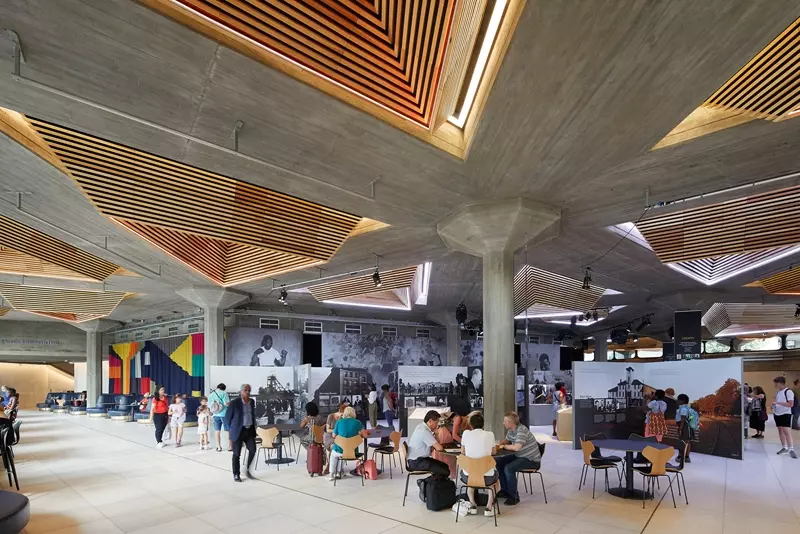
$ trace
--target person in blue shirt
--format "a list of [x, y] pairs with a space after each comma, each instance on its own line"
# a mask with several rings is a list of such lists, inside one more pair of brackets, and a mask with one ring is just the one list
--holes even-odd
[[[221, 446], [221, 430], [229, 431], [229, 427], [225, 421], [228, 407], [230, 404], [230, 398], [226, 390], [226, 385], [221, 383], [212, 391], [208, 397], [209, 406], [215, 401], [223, 407], [219, 413], [213, 414], [212, 420], [217, 444], [216, 452], [220, 452], [223, 450]], [[228, 451], [233, 451], [231, 439], [228, 439]]]
[[[348, 438], [358, 436], [366, 437], [366, 431], [360, 421], [356, 417], [356, 413], [353, 407], [349, 406], [344, 409], [341, 418], [335, 423], [332, 434], [334, 438], [340, 436], [344, 438]], [[331, 462], [330, 476], [328, 480], [333, 481], [335, 477], [339, 477], [338, 472], [338, 467], [340, 459], [344, 451], [335, 443], [332, 447], [330, 456]]]

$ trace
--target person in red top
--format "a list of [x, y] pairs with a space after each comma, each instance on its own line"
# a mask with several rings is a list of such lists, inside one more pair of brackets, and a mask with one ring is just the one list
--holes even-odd
[[162, 440], [163, 433], [168, 423], [168, 413], [169, 405], [164, 386], [157, 387], [157, 392], [153, 397], [150, 413], [150, 422], [155, 424], [155, 436], [158, 448], [163, 448], [164, 444]]

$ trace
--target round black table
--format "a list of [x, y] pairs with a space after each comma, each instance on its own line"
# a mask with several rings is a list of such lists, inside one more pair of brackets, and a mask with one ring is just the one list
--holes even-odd
[[276, 458], [265, 459], [265, 463], [272, 464], [287, 464], [295, 461], [294, 458], [283, 456], [283, 433], [286, 432], [298, 431], [303, 427], [298, 423], [279, 423], [275, 424], [270, 424], [258, 425], [259, 428], [266, 429], [276, 428], [279, 432], [275, 443], [277, 448]]
[[[609, 493], [620, 498], [633, 499], [642, 499], [643, 490], [638, 490], [634, 488], [634, 474], [633, 469], [634, 453], [641, 453], [647, 447], [653, 447], [657, 449], [667, 449], [672, 447], [666, 444], [645, 440], [615, 439], [591, 440], [590, 442], [598, 449], [606, 449], [618, 451], [625, 451], [626, 455], [625, 460], [625, 487], [610, 488]], [[647, 499], [652, 498], [652, 494], [648, 492], [645, 496]]]

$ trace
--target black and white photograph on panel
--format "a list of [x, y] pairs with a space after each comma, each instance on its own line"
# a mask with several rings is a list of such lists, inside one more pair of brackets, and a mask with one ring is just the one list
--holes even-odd
[[484, 362], [483, 345], [483, 339], [477, 339], [473, 340], [460, 340], [460, 365], [469, 367], [474, 366], [482, 367]]
[[397, 368], [404, 366], [421, 366], [434, 367], [441, 366], [446, 356], [446, 347], [444, 339], [394, 336], [329, 333], [322, 333], [322, 366], [343, 369], [358, 369], [365, 372], [367, 383], [374, 383], [379, 390], [383, 384], [388, 384], [393, 391], [397, 392]]
[[286, 367], [298, 366], [302, 364], [301, 348], [302, 344], [302, 332], [295, 330], [284, 330], [255, 328], [235, 327], [225, 329], [225, 364], [229, 366]]

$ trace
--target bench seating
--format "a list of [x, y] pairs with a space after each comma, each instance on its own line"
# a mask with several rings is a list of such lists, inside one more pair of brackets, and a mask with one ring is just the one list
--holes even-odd
[[114, 396], [114, 404], [113, 408], [107, 411], [108, 416], [111, 420], [125, 422], [133, 421], [132, 413], [136, 408], [131, 405], [136, 402], [136, 396], [132, 394], [124, 394]]
[[[65, 393], [61, 393], [53, 408], [52, 412], [63, 414], [69, 413], [71, 406], [72, 408], [73, 401], [76, 401], [80, 399], [80, 393], [72, 392], [67, 392]], [[58, 400], [63, 400], [63, 405], [61, 406], [58, 405]]]
[[36, 404], [36, 406], [39, 411], [52, 412], [57, 405], [57, 399], [59, 399], [64, 392], [51, 392], [46, 396], [45, 402]]
[[102, 394], [98, 396], [95, 407], [86, 409], [86, 412], [89, 417], [97, 417], [104, 418], [108, 417], [108, 410], [113, 408], [116, 405], [115, 396], [108, 394]]

